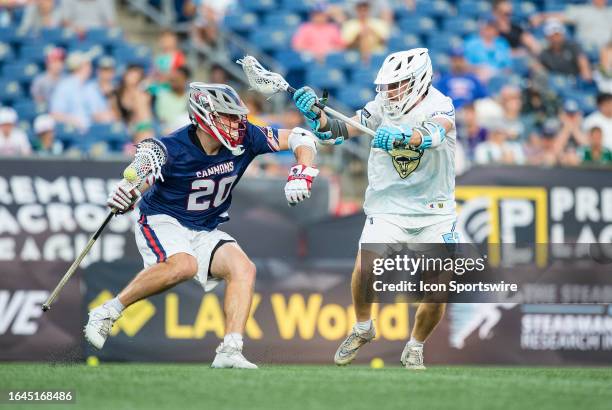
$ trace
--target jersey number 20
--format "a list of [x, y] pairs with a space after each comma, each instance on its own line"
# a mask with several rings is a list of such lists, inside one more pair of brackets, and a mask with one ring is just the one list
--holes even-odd
[[[217, 183], [211, 179], [200, 179], [192, 181], [191, 189], [193, 192], [189, 195], [187, 207], [187, 210], [192, 211], [203, 211], [208, 210], [211, 206], [211, 198], [214, 194], [212, 201], [212, 207], [218, 207], [227, 199], [231, 191], [232, 186], [237, 177], [236, 175], [223, 178]], [[208, 197], [209, 199], [199, 201], [199, 198]]]

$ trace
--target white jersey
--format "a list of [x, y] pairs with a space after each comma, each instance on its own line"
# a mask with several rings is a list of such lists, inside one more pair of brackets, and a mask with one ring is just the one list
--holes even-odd
[[407, 149], [395, 151], [391, 153], [378, 149], [371, 149], [368, 164], [368, 185], [365, 197], [364, 210], [366, 215], [383, 217], [407, 228], [416, 228], [432, 225], [456, 216], [454, 192], [455, 184], [454, 150], [456, 142], [455, 113], [452, 101], [432, 86], [426, 97], [421, 101], [407, 114], [397, 121], [392, 121], [384, 115], [382, 104], [378, 96], [358, 112], [362, 124], [373, 130], [381, 126], [412, 127], [419, 125], [424, 121], [436, 118], [443, 118], [452, 122], [453, 128], [446, 134], [446, 138], [438, 147], [425, 149], [420, 157], [417, 151]]

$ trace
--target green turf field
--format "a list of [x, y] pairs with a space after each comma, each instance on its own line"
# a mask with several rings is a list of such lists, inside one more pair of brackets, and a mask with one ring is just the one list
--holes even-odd
[[297, 409], [418, 409], [552, 409], [612, 409], [612, 368], [530, 368], [468, 367], [433, 367], [423, 372], [410, 372], [399, 367], [376, 369], [356, 366], [341, 368], [331, 366], [267, 366], [255, 371], [213, 370], [204, 365], [116, 364], [100, 364], [97, 368], [79, 365], [14, 364], [1, 363], [0, 368], [0, 389], [68, 389], [76, 391], [77, 403], [73, 405], [26, 405], [12, 406], [0, 405], [0, 410], [4, 408], [121, 409]]

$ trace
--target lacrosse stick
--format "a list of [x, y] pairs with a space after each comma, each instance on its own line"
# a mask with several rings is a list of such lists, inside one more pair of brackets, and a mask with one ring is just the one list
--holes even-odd
[[[165, 147], [158, 141], [154, 139], [147, 139], [138, 144], [135, 156], [133, 162], [123, 171], [123, 177], [132, 185], [132, 189], [136, 189], [140, 188], [142, 183], [147, 181], [149, 177], [159, 178], [163, 180], [161, 173], [161, 167], [166, 162], [167, 154]], [[48, 311], [67, 282], [74, 274], [84, 258], [89, 252], [105, 228], [117, 211], [116, 209], [112, 209], [103, 222], [90, 239], [83, 250], [69, 268], [42, 307], [43, 312]]]
[[[269, 71], [262, 67], [255, 57], [248, 55], [236, 62], [241, 65], [246, 75], [248, 82], [252, 89], [262, 94], [270, 96], [280, 91], [285, 91], [293, 95], [296, 89], [289, 85], [285, 79], [280, 74]], [[375, 132], [349, 117], [319, 102], [315, 102], [315, 106], [332, 116], [350, 125], [371, 136], [375, 136]]]

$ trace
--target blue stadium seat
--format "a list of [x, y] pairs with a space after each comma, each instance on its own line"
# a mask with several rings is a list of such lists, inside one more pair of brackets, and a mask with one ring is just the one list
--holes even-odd
[[463, 41], [461, 37], [451, 33], [441, 32], [437, 32], [430, 35], [427, 40], [427, 46], [431, 52], [443, 52], [447, 53], [453, 48], [462, 46]]
[[37, 106], [35, 102], [30, 99], [21, 99], [14, 102], [13, 107], [17, 113], [20, 120], [23, 120], [28, 122], [32, 122], [36, 116], [43, 112]]
[[89, 40], [72, 39], [68, 44], [68, 48], [69, 52], [73, 52], [77, 51], [90, 53], [94, 57], [105, 53], [104, 47], [102, 44]]
[[0, 83], [0, 104], [6, 105], [11, 103], [23, 97], [23, 91], [21, 86], [19, 82], [15, 81], [7, 80], [3, 79]]
[[517, 57], [512, 57], [512, 71], [517, 74], [523, 76], [527, 76], [529, 72], [529, 58], [526, 56], [515, 56]]
[[6, 64], [2, 69], [3, 80], [7, 81], [28, 82], [32, 80], [34, 76], [40, 72], [40, 68], [37, 64], [30, 62], [17, 62], [13, 63]]
[[306, 79], [306, 83], [313, 87], [321, 89], [327, 89], [331, 92], [341, 88], [340, 87], [346, 84], [346, 78], [342, 70], [335, 68], [330, 68], [323, 66], [314, 66], [307, 72]]
[[297, 52], [292, 49], [286, 49], [278, 51], [274, 56], [277, 62], [288, 71], [293, 70], [298, 70], [305, 69], [308, 65], [312, 63], [312, 58]]
[[145, 46], [134, 46], [126, 43], [114, 48], [112, 52], [112, 56], [118, 63], [131, 64], [138, 64], [142, 66], [146, 69], [150, 66], [151, 62], [151, 52], [149, 48]]
[[266, 27], [275, 28], [292, 29], [296, 29], [302, 21], [299, 15], [294, 13], [281, 11], [272, 13], [266, 15], [264, 19]]
[[44, 44], [26, 44], [21, 47], [19, 51], [20, 60], [24, 61], [33, 62], [39, 64], [43, 63], [45, 59], [45, 53], [48, 46]]
[[551, 90], [557, 94], [561, 94], [567, 91], [567, 90], [576, 88], [577, 85], [575, 77], [567, 76], [566, 75], [550, 74], [548, 77], [548, 85]]
[[232, 12], [234, 13], [227, 14], [224, 19], [224, 28], [231, 31], [238, 32], [243, 34], [253, 29], [258, 26], [258, 19], [257, 14], [253, 13], [248, 13]]
[[267, 28], [269, 29], [261, 29], [252, 33], [250, 37], [250, 41], [265, 52], [273, 52], [290, 47], [291, 37], [291, 32], [281, 29]]
[[491, 12], [491, 3], [484, 0], [461, 0], [457, 6], [457, 15], [465, 17], [479, 18], [486, 14]]
[[387, 47], [391, 53], [392, 52], [400, 51], [424, 46], [424, 43], [420, 37], [416, 35], [412, 34], [401, 34], [399, 35], [395, 35], [390, 38], [387, 44]]
[[463, 37], [469, 34], [475, 33], [478, 29], [478, 24], [476, 20], [469, 17], [458, 16], [456, 17], [450, 17], [444, 20], [443, 25], [444, 30], [449, 33]]
[[9, 62], [7, 61], [12, 61], [15, 57], [12, 47], [8, 43], [0, 42], [0, 63]]
[[325, 60], [325, 65], [330, 68], [337, 68], [343, 70], [348, 70], [358, 66], [361, 62], [360, 54], [356, 51], [351, 50], [343, 52], [332, 53], [327, 56]]
[[364, 85], [368, 85], [373, 87], [374, 82], [378, 71], [376, 68], [360, 68], [352, 72], [351, 79], [351, 83], [357, 86]]
[[123, 39], [123, 33], [121, 29], [117, 28], [113, 28], [109, 29], [106, 28], [90, 29], [86, 35], [86, 41], [96, 44], [100, 44], [106, 46], [114, 46], [119, 44]]
[[593, 112], [596, 108], [595, 94], [581, 91], [574, 89], [567, 89], [560, 92], [564, 100], [573, 100], [577, 102], [579, 106], [581, 111], [586, 114]]
[[307, 1], [299, 0], [281, 0], [279, 9], [285, 10], [293, 13], [297, 13], [301, 15], [305, 15], [309, 12], [311, 5]]
[[275, 0], [241, 0], [240, 5], [242, 10], [252, 11], [258, 13], [263, 13], [271, 11], [276, 8], [276, 4]]
[[16, 33], [16, 30], [12, 27], [0, 27], [0, 41], [4, 43], [10, 43], [14, 44], [20, 41]]
[[398, 25], [402, 33], [407, 33], [421, 35], [425, 35], [432, 32], [432, 31], [436, 30], [436, 25], [435, 20], [429, 17], [422, 17], [415, 16], [404, 18], [398, 21]]
[[41, 40], [43, 40], [48, 43], [61, 44], [65, 43], [67, 39], [71, 38], [71, 34], [68, 31], [61, 28], [44, 28], [39, 32], [39, 36]]
[[443, 0], [419, 0], [416, 5], [416, 9], [419, 14], [434, 17], [443, 17], [447, 16], [453, 12], [453, 7], [447, 2]]
[[337, 97], [339, 101], [348, 107], [355, 110], [363, 108], [366, 103], [374, 99], [376, 95], [375, 88], [373, 85], [368, 86], [364, 85], [360, 86], [345, 87], [340, 90]]

